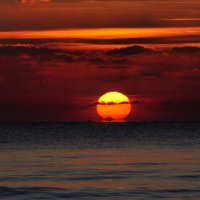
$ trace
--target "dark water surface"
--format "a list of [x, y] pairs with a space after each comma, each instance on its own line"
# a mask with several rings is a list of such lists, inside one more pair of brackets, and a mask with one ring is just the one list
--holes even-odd
[[55, 199], [81, 199], [88, 200], [92, 199], [113, 200], [124, 200], [135, 199], [139, 200], [158, 199], [176, 200], [183, 199], [200, 200], [200, 123], [196, 122], [178, 123], [173, 122], [163, 123], [152, 123], [48, 123], [26, 124], [0, 124], [0, 199], [4, 200]]

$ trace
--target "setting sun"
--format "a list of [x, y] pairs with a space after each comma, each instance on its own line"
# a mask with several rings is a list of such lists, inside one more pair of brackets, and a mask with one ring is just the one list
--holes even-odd
[[121, 93], [117, 92], [108, 92], [100, 97], [98, 101], [97, 108], [97, 113], [102, 117], [104, 121], [124, 121], [125, 118], [130, 114], [131, 110], [131, 104], [129, 99], [128, 98], [128, 97]]

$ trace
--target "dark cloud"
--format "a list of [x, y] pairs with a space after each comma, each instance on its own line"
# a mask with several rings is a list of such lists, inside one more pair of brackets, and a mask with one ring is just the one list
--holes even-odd
[[17, 38], [11, 39], [1, 39], [0, 37], [0, 43], [5, 44], [50, 44], [54, 43], [73, 44], [81, 43], [84, 44], [112, 44], [110, 45], [119, 44], [125, 44], [129, 45], [136, 44], [134, 45], [149, 44], [173, 44], [192, 43], [200, 43], [200, 37], [196, 35], [188, 35], [186, 36], [181, 36], [161, 37], [150, 37], [146, 38], [142, 37], [136, 38], [119, 38], [109, 39], [97, 38], [99, 39], [91, 38], [79, 38], [51, 39], [15, 39]]
[[174, 53], [199, 53], [200, 51], [200, 47], [192, 46], [186, 46], [182, 47], [174, 47], [171, 51]]
[[118, 103], [112, 102], [105, 102], [101, 101], [103, 102], [97, 102], [96, 105], [110, 105], [123, 104], [128, 104], [130, 103], [126, 101]]
[[136, 104], [135, 105], [143, 103], [143, 101], [138, 100], [134, 100], [130, 103], [132, 104]]
[[[130, 102], [125, 101], [123, 102], [118, 103], [112, 102], [95, 102], [88, 105], [90, 106], [103, 105], [111, 105], [124, 104], [130, 104]], [[133, 103], [132, 101], [131, 103]], [[135, 101], [134, 102], [135, 104]]]
[[120, 55], [125, 55], [123, 56], [131, 55], [144, 54], [148, 54], [153, 52], [153, 50], [148, 48], [142, 47], [144, 46], [135, 45], [133, 46], [132, 46], [124, 48], [117, 49], [111, 50], [107, 52], [107, 55], [113, 55], [111, 56]]
[[64, 51], [62, 50], [53, 49], [43, 48], [39, 48], [31, 46], [0, 46], [0, 55], [4, 55], [9, 56], [22, 54], [33, 55], [33, 56], [49, 54], [58, 53], [64, 53]]
[[9, 46], [3, 45], [5, 46], [0, 46], [0, 56], [15, 56], [26, 55], [30, 56], [34, 58], [34, 60], [47, 61], [54, 60], [68, 62], [76, 62], [83, 61], [84, 59], [84, 57], [73, 55], [72, 52], [66, 50], [56, 49], [43, 48], [39, 47], [29, 46]]
[[[145, 38], [141, 37], [137, 38], [123, 38], [117, 39], [119, 38], [109, 39], [74, 39], [70, 41], [72, 42], [79, 42], [93, 44], [139, 44], [137, 45], [144, 44], [173, 44], [192, 43], [199, 43], [200, 41], [200, 37], [198, 36], [192, 35], [189, 35], [185, 36], [179, 36], [161, 37], [149, 37]], [[70, 42], [69, 38], [68, 39], [62, 41], [66, 42]]]

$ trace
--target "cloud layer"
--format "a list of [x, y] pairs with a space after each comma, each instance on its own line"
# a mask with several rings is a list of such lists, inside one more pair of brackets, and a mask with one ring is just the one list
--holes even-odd
[[200, 15], [199, 11], [200, 7], [200, 2], [197, 0], [190, 1], [186, 0], [180, 0], [173, 2], [169, 0], [164, 1], [156, 0], [139, 0], [133, 1], [127, 0], [123, 1], [117, 0], [109, 0], [105, 1], [99, 0], [92, 1], [88, 0], [43, 0], [1, 0], [0, 3], [1, 10], [0, 15], [0, 26], [2, 31], [25, 30], [49, 30], [75, 28], [103, 28], [124, 27], [147, 27], [151, 28], [158, 27], [200, 27], [199, 21]]
[[0, 46], [0, 85], [1, 89], [0, 108], [0, 120], [9, 121], [39, 121], [74, 120], [86, 120], [91, 117], [95, 120], [99, 120], [94, 106], [99, 96], [106, 92], [116, 90], [120, 91], [128, 95], [133, 103], [133, 111], [128, 120], [200, 120], [200, 108], [199, 104], [200, 98], [199, 92], [200, 82], [200, 57], [199, 47], [178, 47], [167, 49], [157, 50], [150, 47], [138, 46], [128, 46], [127, 48], [115, 49], [107, 51], [78, 51], [58, 49], [51, 49], [37, 46], [36, 44], [27, 44], [22, 46], [16, 45], [4, 45]]

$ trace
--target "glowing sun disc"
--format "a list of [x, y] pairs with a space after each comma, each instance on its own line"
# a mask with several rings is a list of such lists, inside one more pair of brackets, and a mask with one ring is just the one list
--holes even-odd
[[106, 121], [122, 121], [130, 114], [131, 110], [131, 104], [129, 98], [125, 95], [119, 92], [118, 92], [112, 91], [114, 92], [110, 92], [106, 93], [99, 98], [98, 100], [97, 109], [97, 113]]

